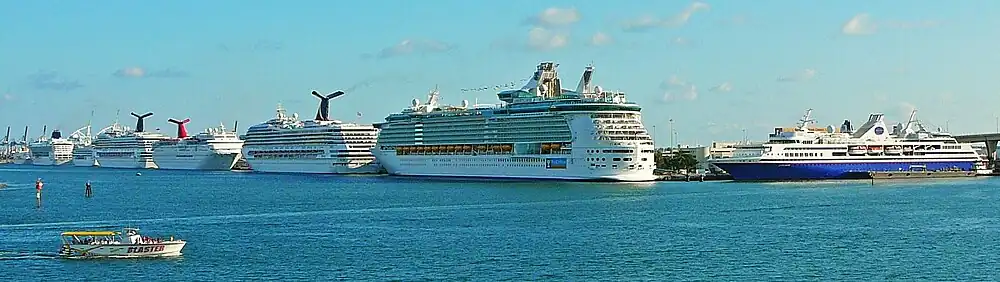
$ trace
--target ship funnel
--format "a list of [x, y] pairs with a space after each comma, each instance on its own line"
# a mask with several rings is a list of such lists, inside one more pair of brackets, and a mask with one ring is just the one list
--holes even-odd
[[61, 132], [57, 129], [58, 130], [53, 130], [53, 131], [50, 136], [52, 140], [53, 139], [61, 139], [62, 137]]
[[591, 89], [592, 73], [593, 75], [594, 67], [590, 65], [586, 67], [586, 68], [577, 87], [576, 92], [579, 93], [589, 93]]
[[168, 121], [177, 125], [177, 138], [181, 138], [182, 139], [188, 137], [188, 134], [186, 128], [186, 124], [190, 122], [190, 121], [189, 117], [183, 120], [179, 120], [171, 118], [172, 119], [168, 119]]
[[310, 93], [319, 98], [320, 102], [318, 110], [316, 115], [315, 120], [326, 121], [330, 120], [329, 117], [329, 101], [345, 94], [343, 91], [338, 91], [328, 94], [325, 96], [321, 94], [318, 91], [314, 90]]
[[139, 115], [131, 111], [131, 115], [137, 118], [136, 126], [135, 128], [135, 132], [144, 132], [144, 119], [149, 117], [153, 115], [152, 111], [142, 115]]

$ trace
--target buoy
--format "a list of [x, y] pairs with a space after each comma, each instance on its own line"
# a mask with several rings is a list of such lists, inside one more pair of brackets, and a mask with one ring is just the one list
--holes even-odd
[[137, 176], [141, 176], [142, 175], [141, 172], [137, 172], [136, 175]]

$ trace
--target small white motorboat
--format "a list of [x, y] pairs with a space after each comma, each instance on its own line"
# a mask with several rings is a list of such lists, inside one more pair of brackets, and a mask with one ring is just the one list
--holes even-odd
[[187, 241], [175, 240], [172, 236], [168, 238], [157, 238], [142, 236], [137, 228], [123, 228], [123, 232], [111, 231], [75, 231], [61, 233], [62, 245], [59, 255], [65, 258], [128, 258], [151, 257], [168, 257], [179, 256]]

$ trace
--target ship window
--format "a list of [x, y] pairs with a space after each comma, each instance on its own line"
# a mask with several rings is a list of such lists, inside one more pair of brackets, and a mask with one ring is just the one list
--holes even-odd
[[613, 161], [621, 161], [621, 158], [613, 158]]

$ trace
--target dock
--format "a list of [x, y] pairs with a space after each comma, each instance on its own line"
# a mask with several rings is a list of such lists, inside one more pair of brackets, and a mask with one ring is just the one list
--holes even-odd
[[867, 173], [871, 179], [912, 179], [935, 178], [948, 178], [971, 177], [976, 177], [977, 173], [973, 171], [885, 171], [883, 172], [875, 171]]
[[693, 182], [712, 181], [733, 180], [732, 176], [728, 174], [716, 174], [698, 175], [670, 174], [664, 175], [657, 175], [657, 181], [676, 181]]

